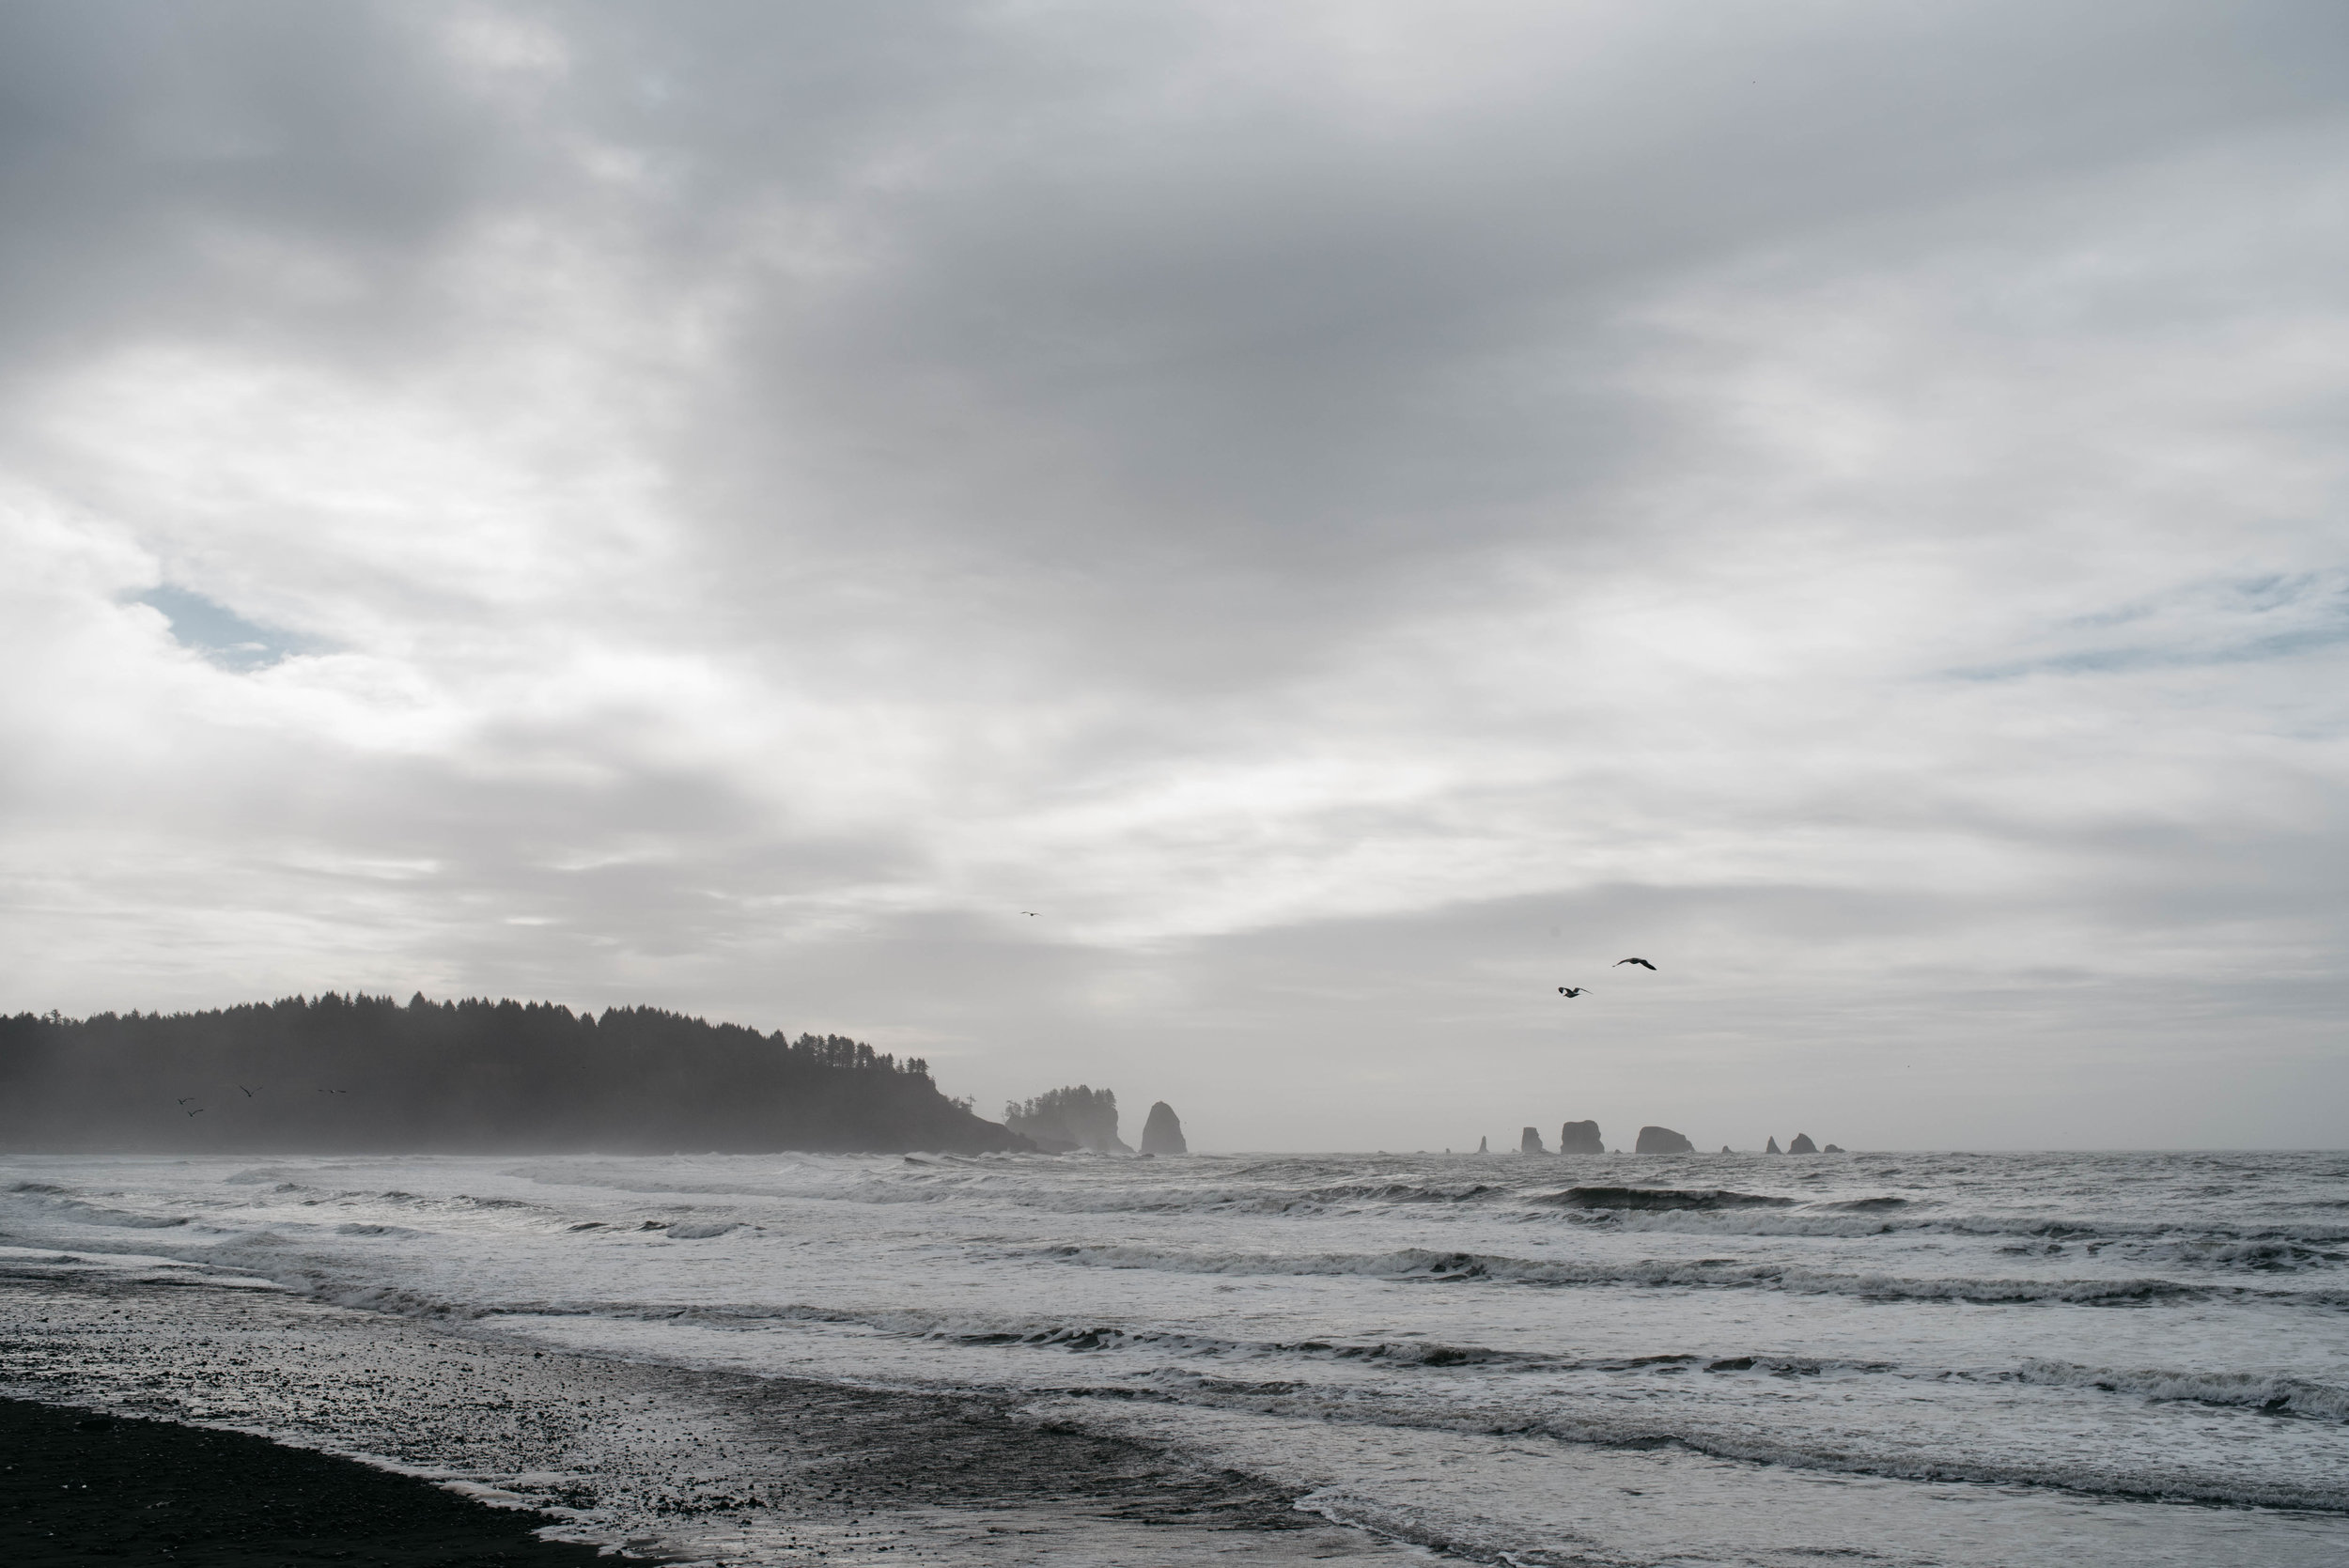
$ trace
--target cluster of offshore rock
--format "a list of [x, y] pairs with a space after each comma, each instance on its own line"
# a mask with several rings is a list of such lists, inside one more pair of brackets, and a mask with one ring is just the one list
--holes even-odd
[[1797, 1155], [1819, 1154], [1842, 1154], [1847, 1152], [1836, 1144], [1829, 1143], [1821, 1148], [1806, 1134], [1797, 1133], [1784, 1151], [1780, 1148], [1774, 1136], [1768, 1140], [1764, 1153], [1772, 1155], [1782, 1154]]
[[[1594, 1155], [1607, 1153], [1598, 1126], [1594, 1119], [1564, 1123], [1560, 1129], [1558, 1154], [1563, 1155]], [[1695, 1152], [1692, 1142], [1683, 1134], [1662, 1126], [1650, 1126], [1640, 1128], [1634, 1151], [1641, 1154], [1679, 1154]], [[1529, 1126], [1521, 1130], [1520, 1154], [1548, 1154], [1539, 1128]]]
[[[1597, 1124], [1593, 1120], [1566, 1122], [1561, 1126], [1557, 1153], [1561, 1155], [1594, 1155], [1607, 1153]], [[1649, 1126], [1640, 1128], [1633, 1151], [1638, 1154], [1674, 1155], [1697, 1152], [1688, 1137], [1666, 1126]], [[1781, 1151], [1773, 1135], [1764, 1152], [1769, 1154], [1841, 1154], [1846, 1152], [1831, 1142], [1822, 1149], [1806, 1134], [1797, 1134], [1788, 1147]], [[1519, 1153], [1531, 1155], [1548, 1153], [1539, 1129], [1532, 1126], [1522, 1128]], [[1735, 1152], [1724, 1144], [1721, 1154]]]

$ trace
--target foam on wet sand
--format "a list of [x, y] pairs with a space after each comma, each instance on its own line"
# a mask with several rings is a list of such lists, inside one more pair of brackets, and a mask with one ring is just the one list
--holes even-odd
[[[974, 1395], [931, 1395], [711, 1373], [545, 1351], [474, 1326], [366, 1312], [282, 1292], [164, 1282], [61, 1258], [44, 1268], [19, 1262], [0, 1287], [0, 1395], [70, 1409], [75, 1421], [104, 1421], [117, 1447], [156, 1421], [260, 1435], [432, 1483], [484, 1502], [533, 1510], [546, 1538], [693, 1561], [777, 1563], [1294, 1562], [1392, 1560], [1399, 1549], [1294, 1510], [1289, 1495], [1246, 1475], [1190, 1467], [1154, 1447], [1019, 1418], [1010, 1400]], [[174, 1560], [193, 1563], [208, 1548], [241, 1565], [272, 1560], [266, 1542], [238, 1540], [192, 1525]], [[412, 1560], [534, 1562], [528, 1534], [494, 1520], [477, 1530], [479, 1556]], [[257, 1455], [229, 1446], [207, 1457], [224, 1486], [246, 1487]], [[456, 1531], [428, 1492], [412, 1532]], [[319, 1513], [325, 1530], [366, 1511], [348, 1498]], [[368, 1493], [378, 1537], [392, 1531], [387, 1494]], [[379, 1541], [350, 1562], [405, 1562]], [[111, 1505], [91, 1498], [82, 1517], [96, 1521]]]

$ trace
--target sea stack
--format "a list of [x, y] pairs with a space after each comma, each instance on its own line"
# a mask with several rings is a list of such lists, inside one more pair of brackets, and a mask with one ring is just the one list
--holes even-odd
[[1183, 1155], [1188, 1153], [1187, 1143], [1178, 1116], [1165, 1101], [1153, 1103], [1147, 1116], [1141, 1140], [1141, 1153], [1152, 1155]]
[[1593, 1120], [1566, 1122], [1562, 1126], [1559, 1149], [1560, 1155], [1600, 1155], [1606, 1152], [1598, 1125]]
[[1480, 1136], [1480, 1142], [1477, 1154], [1482, 1155], [1488, 1154], [1488, 1138]]
[[1783, 1153], [1776, 1141], [1775, 1137], [1771, 1136], [1767, 1141], [1765, 1153], [1771, 1155], [1779, 1155]]
[[1843, 1149], [1830, 1142], [1823, 1147], [1821, 1152], [1825, 1154], [1844, 1154], [1848, 1152]]
[[1520, 1146], [1520, 1154], [1542, 1154], [1547, 1152], [1537, 1128], [1532, 1126], [1527, 1126], [1522, 1129]]
[[1634, 1153], [1642, 1155], [1653, 1154], [1664, 1155], [1695, 1153], [1694, 1145], [1685, 1135], [1665, 1127], [1650, 1126], [1640, 1128]]
[[1820, 1151], [1808, 1135], [1798, 1133], [1788, 1145], [1787, 1153], [1799, 1155], [1815, 1154]]

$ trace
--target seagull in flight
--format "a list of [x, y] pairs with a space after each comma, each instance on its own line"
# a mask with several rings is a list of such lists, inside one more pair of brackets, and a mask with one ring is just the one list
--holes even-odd
[[179, 1097], [176, 1102], [179, 1105], [183, 1107], [191, 1102], [196, 1096], [187, 1096], [185, 1097]]
[[1019, 910], [1020, 914], [1031, 918], [1034, 918], [1038, 916], [1038, 911], [1025, 910]]
[[1585, 992], [1586, 987], [1574, 987], [1561, 986], [1557, 988], [1560, 994], [1570, 999], [1578, 997]]
[[239, 1083], [239, 1087], [247, 1097], [253, 1097], [256, 1092]]
[[203, 1113], [205, 1108], [199, 1107], [194, 1110], [186, 1112], [186, 1116], [193, 1117]]
[[1657, 967], [1646, 959], [1639, 957], [1629, 957], [1618, 961], [1613, 967], [1620, 967], [1626, 964], [1632, 964], [1641, 966], [1654, 971]]

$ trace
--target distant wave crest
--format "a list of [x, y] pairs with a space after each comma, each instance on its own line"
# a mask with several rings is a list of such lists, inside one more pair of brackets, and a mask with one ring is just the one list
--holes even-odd
[[1721, 1189], [1691, 1189], [1610, 1186], [1578, 1186], [1563, 1192], [1532, 1197], [1527, 1201], [1550, 1206], [1604, 1210], [1715, 1210], [1757, 1208], [1785, 1208], [1795, 1206], [1796, 1199]]
[[1140, 1246], [1055, 1246], [1046, 1253], [1078, 1265], [1230, 1275], [1360, 1276], [1432, 1282], [1476, 1281], [1557, 1287], [1594, 1286], [1754, 1288], [1888, 1299], [2013, 1303], [2043, 1301], [2087, 1305], [2135, 1305], [2263, 1293], [2292, 1303], [2327, 1307], [2349, 1306], [2349, 1291], [2267, 1292], [2154, 1278], [2043, 1280], [1968, 1277], [1937, 1278], [1832, 1272], [1771, 1265], [1718, 1261], [1565, 1262], [1413, 1249], [1373, 1254], [1280, 1255], [1258, 1253], [1177, 1252]]

